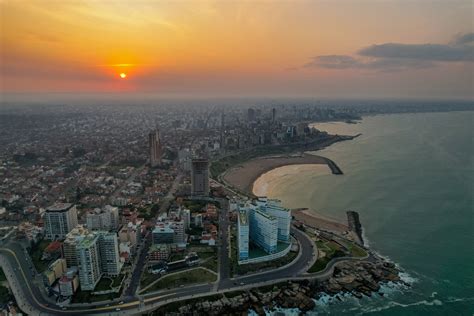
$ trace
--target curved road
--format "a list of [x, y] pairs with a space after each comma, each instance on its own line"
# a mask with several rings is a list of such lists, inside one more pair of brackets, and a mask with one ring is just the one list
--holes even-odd
[[270, 271], [248, 276], [243, 276], [232, 280], [228, 278], [220, 279], [217, 290], [214, 283], [191, 286], [148, 294], [122, 304], [105, 302], [92, 308], [89, 304], [82, 307], [68, 307], [64, 310], [49, 301], [33, 279], [32, 264], [19, 245], [13, 243], [0, 247], [0, 264], [4, 270], [9, 283], [12, 287], [16, 298], [21, 308], [30, 315], [65, 315], [69, 314], [78, 315], [133, 315], [153, 310], [164, 304], [180, 300], [253, 287], [263, 283], [275, 283], [284, 279], [294, 278], [306, 271], [313, 258], [314, 244], [305, 234], [295, 229], [291, 229], [300, 244], [301, 254], [290, 264], [276, 271]]

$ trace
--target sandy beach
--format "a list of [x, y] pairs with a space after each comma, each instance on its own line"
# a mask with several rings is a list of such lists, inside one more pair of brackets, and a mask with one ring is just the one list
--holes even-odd
[[309, 226], [320, 229], [340, 233], [344, 232], [349, 230], [348, 226], [339, 222], [335, 219], [333, 219], [308, 209], [302, 209], [300, 210], [292, 210], [292, 214], [296, 220], [301, 222]]
[[336, 165], [332, 161], [327, 158], [315, 155], [307, 154], [303, 154], [301, 155], [273, 156], [267, 157], [262, 157], [250, 160], [236, 166], [227, 171], [222, 175], [222, 179], [229, 185], [246, 194], [253, 196], [253, 184], [262, 174], [279, 167], [290, 165], [319, 164], [325, 164], [331, 167], [331, 164]]

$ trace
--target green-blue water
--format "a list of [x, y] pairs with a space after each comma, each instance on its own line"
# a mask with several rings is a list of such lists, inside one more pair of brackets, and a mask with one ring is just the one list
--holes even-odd
[[345, 174], [341, 176], [308, 172], [285, 177], [279, 177], [268, 182], [272, 196], [280, 198], [289, 208], [306, 206], [333, 217], [345, 220], [345, 211], [351, 209], [359, 212], [369, 246], [399, 264], [413, 282], [410, 288], [389, 286], [384, 288], [386, 296], [361, 299], [346, 297], [343, 301], [320, 299], [314, 314], [351, 315], [363, 314], [386, 315], [474, 315], [474, 248], [473, 185], [474, 171], [473, 160], [474, 112], [451, 112], [443, 113], [408, 114], [365, 117], [361, 124], [330, 123], [315, 125], [332, 133], [349, 134], [363, 133], [355, 140], [338, 143], [317, 153], [335, 160]]

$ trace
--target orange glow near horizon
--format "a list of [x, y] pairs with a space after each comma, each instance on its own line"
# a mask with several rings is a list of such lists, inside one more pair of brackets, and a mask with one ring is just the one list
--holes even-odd
[[427, 5], [424, 0], [414, 0], [404, 6], [395, 2], [319, 1], [217, 1], [211, 0], [189, 1], [137, 1], [127, 0], [97, 1], [93, 0], [71, 1], [55, 1], [53, 6], [43, 1], [0, 0], [0, 77], [0, 92], [21, 91], [100, 91], [132, 89], [168, 93], [238, 94], [332, 95], [341, 96], [341, 90], [348, 94], [371, 94], [376, 90], [383, 94], [397, 95], [438, 92], [437, 87], [447, 87], [455, 93], [469, 93], [472, 68], [456, 63], [423, 69], [410, 69], [398, 72], [372, 72], [363, 68], [335, 69], [305, 66], [317, 56], [332, 55], [356, 56], [360, 49], [371, 45], [390, 42], [411, 44], [424, 43], [449, 43], [455, 34], [471, 32], [471, 4], [467, 3]]

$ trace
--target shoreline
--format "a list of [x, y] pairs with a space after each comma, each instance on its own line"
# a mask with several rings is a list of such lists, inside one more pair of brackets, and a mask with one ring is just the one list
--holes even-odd
[[242, 193], [249, 196], [255, 197], [253, 190], [256, 180], [266, 173], [280, 167], [295, 165], [327, 165], [333, 174], [342, 176], [343, 172], [335, 162], [328, 158], [321, 156], [304, 153], [302, 154], [272, 156], [265, 156], [252, 159], [233, 167], [226, 171], [220, 176], [224, 181], [228, 185]]

